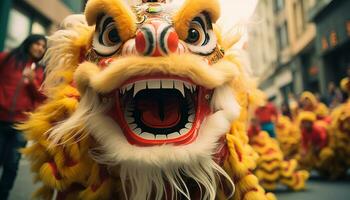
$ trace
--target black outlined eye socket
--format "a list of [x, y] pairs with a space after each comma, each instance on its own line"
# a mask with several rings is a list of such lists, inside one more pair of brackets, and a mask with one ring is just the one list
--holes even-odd
[[211, 21], [208, 15], [204, 13], [202, 13], [196, 17], [192, 20], [189, 26], [188, 33], [188, 35], [185, 41], [188, 45], [188, 47], [192, 52], [203, 55], [208, 55], [212, 53], [215, 49], [217, 45], [217, 40], [212, 27]]
[[93, 47], [95, 51], [99, 54], [103, 56], [110, 56], [114, 54], [119, 50], [122, 45], [122, 41], [121, 40], [115, 23], [112, 17], [105, 15], [100, 19], [96, 25], [95, 35], [94, 36], [93, 43]]
[[204, 43], [206, 37], [206, 33], [201, 26], [195, 23], [193, 23], [190, 28], [188, 32], [188, 36], [186, 40], [187, 43], [194, 45], [200, 45]]

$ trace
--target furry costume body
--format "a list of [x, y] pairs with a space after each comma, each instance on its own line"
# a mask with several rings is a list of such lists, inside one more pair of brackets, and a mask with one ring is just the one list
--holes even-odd
[[[327, 168], [331, 165], [331, 161], [334, 156], [334, 152], [331, 146], [331, 133], [330, 129], [329, 124], [321, 120], [317, 120], [316, 114], [308, 111], [304, 111], [299, 113], [298, 120], [297, 124], [300, 129], [302, 137], [302, 141], [301, 154], [300, 161], [302, 168], [310, 170], [313, 169], [319, 170], [320, 172], [327, 171]], [[309, 122], [311, 126], [309, 131], [305, 129], [301, 127], [302, 122]]]
[[47, 102], [31, 115], [27, 122], [19, 126], [33, 144], [22, 151], [32, 162], [31, 168], [36, 174], [36, 180], [43, 182], [43, 187], [36, 192], [36, 198], [51, 199], [57, 190], [57, 199], [166, 199], [256, 199], [274, 199], [273, 194], [266, 194], [255, 176], [250, 173], [255, 167], [253, 151], [248, 144], [245, 125], [250, 95], [254, 94], [255, 87], [236, 53], [229, 50], [234, 43], [232, 38], [221, 38], [214, 25], [220, 14], [218, 1], [189, 0], [172, 3], [144, 3], [131, 7], [121, 0], [90, 0], [86, 7], [85, 15], [87, 22], [80, 16], [69, 17], [62, 25], [62, 29], [50, 37], [47, 55], [47, 77], [44, 88], [48, 98]]
[[264, 188], [271, 191], [276, 189], [279, 182], [285, 185], [289, 188], [295, 190], [300, 190], [305, 188], [305, 183], [309, 177], [309, 173], [304, 170], [298, 170], [298, 163], [296, 159], [285, 160], [283, 153], [280, 148], [279, 144], [276, 139], [271, 138], [266, 132], [260, 131], [250, 137], [250, 143], [258, 155], [257, 163], [257, 167], [254, 173], [258, 177], [261, 184]]
[[340, 84], [342, 91], [346, 92], [346, 93], [350, 94], [350, 78], [346, 78], [342, 79]]
[[330, 129], [332, 133], [330, 136], [330, 147], [333, 152], [330, 164], [325, 171], [326, 171], [327, 175], [333, 178], [339, 178], [345, 175], [350, 166], [350, 107], [350, 101], [349, 101], [334, 109], [331, 115], [332, 119], [332, 123]]
[[328, 107], [317, 99], [311, 92], [306, 91], [302, 93], [302, 94], [299, 101], [301, 102], [302, 108], [301, 110], [304, 111], [314, 112], [315, 113], [318, 120], [322, 120], [329, 121], [327, 118], [329, 115], [329, 111]]
[[322, 175], [329, 177], [333, 179], [339, 178], [345, 175], [350, 165], [349, 157], [350, 155], [350, 150], [349, 146], [350, 142], [350, 111], [350, 105], [349, 101], [341, 105], [333, 110], [331, 114], [331, 124], [321, 120], [316, 120], [316, 117], [314, 113], [306, 112], [302, 112], [299, 117], [299, 121], [306, 120], [312, 121], [315, 125], [321, 129], [325, 130], [327, 133], [327, 145], [321, 149], [317, 151], [312, 150], [312, 148], [307, 152], [306, 156], [302, 156], [301, 161], [305, 168], [318, 170]]
[[285, 158], [288, 159], [294, 159], [298, 160], [300, 155], [300, 147], [301, 137], [300, 132], [298, 128], [288, 117], [284, 116], [279, 116], [276, 122], [276, 131], [277, 139], [280, 144], [280, 147], [282, 151]]

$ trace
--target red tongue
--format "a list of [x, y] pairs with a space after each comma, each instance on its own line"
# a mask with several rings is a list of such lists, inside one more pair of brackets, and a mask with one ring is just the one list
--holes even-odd
[[141, 119], [144, 124], [150, 127], [157, 128], [167, 128], [172, 127], [177, 124], [180, 120], [181, 113], [180, 104], [180, 99], [172, 97], [164, 98], [151, 97], [147, 97], [138, 101], [136, 105], [141, 114]]

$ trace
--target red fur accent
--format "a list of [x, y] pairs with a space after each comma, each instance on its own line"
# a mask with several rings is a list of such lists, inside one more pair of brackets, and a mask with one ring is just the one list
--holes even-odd
[[52, 170], [53, 174], [53, 175], [57, 180], [61, 180], [62, 178], [58, 171], [57, 166], [54, 162], [49, 162], [49, 164]]

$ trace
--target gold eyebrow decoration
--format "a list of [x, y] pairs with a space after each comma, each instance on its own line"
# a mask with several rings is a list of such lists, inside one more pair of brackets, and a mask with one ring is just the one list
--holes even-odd
[[192, 20], [199, 14], [204, 12], [208, 14], [214, 24], [217, 21], [220, 16], [220, 6], [218, 0], [186, 0], [182, 7], [180, 9], [175, 15], [173, 19], [174, 21], [175, 30], [176, 30], [180, 38], [180, 39], [184, 40], [187, 38], [189, 25]]
[[121, 0], [89, 0], [86, 6], [85, 12], [86, 20], [90, 26], [95, 25], [98, 17], [102, 14], [106, 14], [113, 18], [116, 24], [119, 35], [122, 41], [125, 41], [131, 38], [135, 35], [136, 27], [136, 18], [134, 14], [128, 6]]

